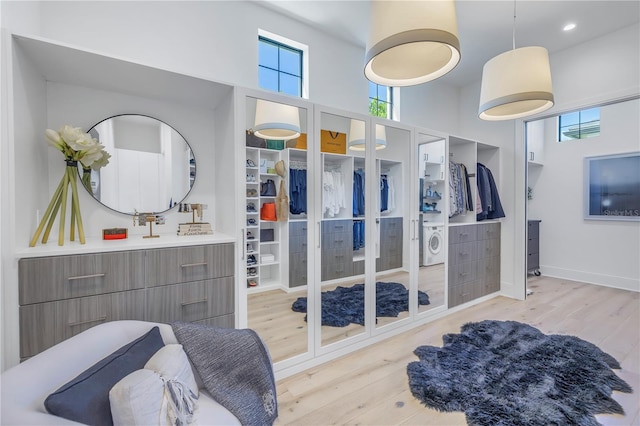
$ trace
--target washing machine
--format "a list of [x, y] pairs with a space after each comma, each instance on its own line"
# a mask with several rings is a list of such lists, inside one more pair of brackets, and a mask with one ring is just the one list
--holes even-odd
[[444, 225], [425, 221], [423, 224], [423, 248], [422, 252], [423, 256], [422, 263], [424, 266], [428, 266], [443, 263], [444, 261], [444, 254], [445, 250], [444, 243]]

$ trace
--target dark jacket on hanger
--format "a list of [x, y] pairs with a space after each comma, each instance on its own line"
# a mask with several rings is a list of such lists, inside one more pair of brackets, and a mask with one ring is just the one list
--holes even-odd
[[490, 169], [478, 162], [476, 177], [478, 188], [478, 193], [481, 199], [482, 211], [477, 213], [477, 220], [480, 221], [486, 219], [495, 219], [505, 217], [505, 214], [501, 204], [496, 184]]

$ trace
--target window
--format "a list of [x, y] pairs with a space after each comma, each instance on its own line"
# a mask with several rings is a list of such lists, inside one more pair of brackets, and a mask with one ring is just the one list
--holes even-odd
[[268, 90], [300, 97], [303, 97], [303, 51], [280, 42], [263, 36], [259, 36], [259, 87]]
[[564, 114], [559, 116], [558, 125], [558, 140], [559, 142], [577, 139], [583, 139], [600, 135], [600, 107], [593, 108]]
[[391, 119], [393, 118], [393, 93], [392, 88], [380, 85], [369, 81], [369, 111], [371, 115]]

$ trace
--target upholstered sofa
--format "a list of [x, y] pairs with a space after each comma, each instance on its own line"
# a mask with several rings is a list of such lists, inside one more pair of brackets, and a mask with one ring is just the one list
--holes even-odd
[[[75, 423], [63, 418], [49, 414], [44, 407], [44, 402], [48, 395], [105, 357], [149, 331], [157, 324], [165, 344], [178, 343], [171, 325], [137, 321], [115, 321], [98, 325], [56, 345], [4, 372], [0, 377], [0, 425], [50, 425]], [[192, 369], [200, 391], [197, 413], [197, 424], [240, 425], [239, 419], [213, 399], [204, 388], [196, 369]]]

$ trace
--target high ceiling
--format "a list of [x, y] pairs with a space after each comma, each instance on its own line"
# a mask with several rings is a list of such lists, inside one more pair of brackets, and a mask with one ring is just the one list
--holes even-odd
[[[572, 0], [564, 1], [545, 0], [525, 1], [515, 2], [516, 12], [516, 47], [537, 45], [547, 48], [550, 53], [560, 51], [608, 33], [640, 22], [640, 0], [611, 1], [607, 0], [595, 1]], [[514, 13], [514, 2], [507, 0], [456, 0], [456, 6], [462, 59], [455, 69], [441, 79], [454, 86], [463, 86], [481, 78], [483, 64], [495, 56], [512, 48]], [[318, 28], [343, 40], [364, 47], [368, 36], [370, 1], [359, 0], [258, 0], [259, 4]], [[562, 27], [571, 21], [578, 26], [570, 32], [564, 32]]]

